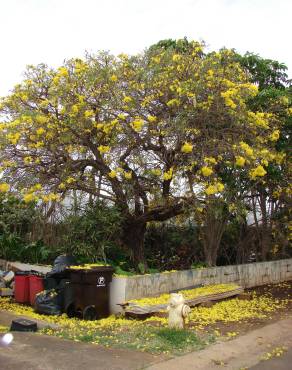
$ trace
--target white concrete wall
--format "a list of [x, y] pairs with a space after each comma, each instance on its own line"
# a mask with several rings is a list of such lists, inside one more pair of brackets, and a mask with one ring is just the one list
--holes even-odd
[[112, 281], [110, 284], [110, 312], [113, 313], [117, 313], [122, 312], [122, 308], [117, 304], [121, 303], [124, 303], [126, 300], [125, 294], [126, 290], [126, 286], [128, 278], [126, 277], [113, 277]]
[[125, 300], [157, 295], [174, 290], [187, 288], [196, 285], [201, 284], [206, 285], [210, 284], [229, 283], [235, 283], [245, 287], [252, 287], [266, 284], [292, 280], [292, 259], [284, 259], [275, 261], [246, 264], [241, 265], [223, 266], [218, 267], [197, 269], [158, 274], [134, 276], [127, 279], [125, 295]]

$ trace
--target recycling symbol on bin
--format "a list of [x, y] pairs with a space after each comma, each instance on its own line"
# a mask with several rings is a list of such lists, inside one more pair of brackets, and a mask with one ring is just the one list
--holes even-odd
[[104, 286], [105, 284], [105, 278], [102, 276], [101, 275], [98, 279], [98, 286]]

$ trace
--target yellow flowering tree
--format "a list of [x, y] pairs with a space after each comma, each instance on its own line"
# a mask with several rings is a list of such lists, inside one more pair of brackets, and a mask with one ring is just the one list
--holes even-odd
[[3, 178], [11, 187], [12, 192], [18, 190], [26, 201], [58, 202], [71, 190], [77, 190], [112, 202], [118, 206], [124, 217], [121, 239], [131, 254], [136, 266], [143, 271], [146, 265], [144, 256], [143, 241], [147, 223], [151, 221], [163, 221], [182, 213], [190, 205], [202, 204], [203, 200], [221, 197], [224, 190], [222, 169], [239, 164], [238, 171], [244, 167], [256, 178], [265, 176], [264, 149], [273, 155], [270, 135], [275, 135], [279, 123], [275, 114], [250, 111], [245, 103], [257, 94], [257, 86], [249, 82], [246, 74], [235, 60], [233, 51], [225, 49], [204, 55], [204, 45], [197, 42], [189, 42], [187, 49], [158, 47], [152, 48], [137, 56], [122, 55], [115, 57], [102, 53], [86, 56], [85, 60], [72, 59], [56, 70], [43, 65], [28, 68], [23, 82], [15, 87], [11, 94], [1, 101], [1, 158]]
[[[281, 252], [283, 257], [288, 255], [289, 231], [289, 200], [291, 196], [290, 178], [291, 168], [289, 153], [291, 146], [292, 100], [291, 80], [288, 79], [287, 66], [274, 60], [264, 59], [257, 55], [247, 53], [243, 56], [237, 55], [237, 59], [250, 76], [250, 80], [258, 85], [259, 93], [248, 102], [249, 109], [262, 112], [262, 115], [273, 114], [280, 124], [268, 135], [260, 139], [268, 141], [275, 150], [271, 151], [266, 148], [262, 148], [262, 161], [248, 171], [247, 177], [250, 182], [244, 181], [247, 195], [246, 202], [253, 213], [254, 223], [254, 229], [257, 239], [259, 257], [264, 261], [269, 256], [277, 255], [277, 252]], [[237, 157], [237, 167], [245, 168], [242, 157]], [[248, 152], [249, 148], [245, 146], [244, 150]]]

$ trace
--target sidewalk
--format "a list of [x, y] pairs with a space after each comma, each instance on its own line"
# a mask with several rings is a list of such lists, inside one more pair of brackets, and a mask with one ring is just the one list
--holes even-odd
[[[157, 356], [128, 349], [117, 349], [107, 348], [97, 345], [78, 342], [62, 339], [52, 336], [40, 335], [36, 333], [13, 332], [14, 339], [11, 345], [7, 347], [0, 347], [0, 369], [11, 370], [135, 370], [144, 368], [158, 361], [166, 360], [166, 356]], [[8, 312], [0, 311], [0, 325], [10, 326], [12, 319], [22, 317]], [[38, 322], [38, 327], [53, 326], [45, 322], [34, 320]]]
[[[136, 370], [144, 369], [151, 370], [219, 370], [219, 369], [236, 370], [247, 368], [251, 370], [287, 370], [291, 368], [292, 358], [292, 318], [288, 318], [255, 330], [229, 341], [216, 343], [203, 350], [171, 359], [161, 355], [157, 356], [132, 350], [107, 348], [101, 346], [62, 339], [52, 336], [40, 335], [36, 333], [29, 333], [13, 332], [14, 340], [10, 346], [0, 348], [0, 368], [7, 370]], [[285, 347], [289, 350], [281, 356], [267, 361], [260, 361], [263, 355], [271, 351], [276, 347]], [[0, 324], [9, 326], [13, 318], [18, 317], [12, 313], [0, 311]], [[47, 325], [43, 322], [38, 322], [40, 326]]]
[[[292, 341], [292, 318], [288, 318], [255, 330], [237, 338], [229, 341], [215, 344], [201, 351], [195, 352], [160, 363], [148, 367], [146, 370], [217, 370], [221, 368], [225, 370], [238, 370], [242, 368], [250, 368], [255, 365], [254, 370], [281, 369], [292, 369], [291, 361]], [[274, 347], [288, 347], [288, 353], [278, 358], [261, 362], [261, 357], [268, 352], [271, 352]], [[270, 362], [272, 366], [279, 366], [277, 367], [269, 367]], [[284, 367], [280, 367], [282, 362]]]

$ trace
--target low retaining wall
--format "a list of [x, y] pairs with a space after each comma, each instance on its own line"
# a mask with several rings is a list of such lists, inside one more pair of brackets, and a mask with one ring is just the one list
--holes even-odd
[[292, 279], [292, 259], [284, 259], [275, 261], [235, 265], [196, 269], [148, 275], [142, 275], [128, 278], [126, 286], [125, 297], [126, 300], [142, 297], [153, 296], [174, 290], [181, 289], [200, 284], [204, 285], [226, 283], [235, 283], [246, 288], [290, 280]]
[[[114, 277], [110, 286], [110, 309], [113, 314], [122, 311], [118, 304], [132, 299], [153, 296], [202, 284], [204, 285], [226, 283], [235, 283], [246, 288], [292, 280], [292, 258], [275, 261], [216, 267], [152, 274], [140, 275], [128, 277]], [[8, 262], [0, 259], [0, 267], [7, 269], [14, 266], [23, 270], [34, 270], [45, 273], [51, 270], [51, 266], [46, 266], [30, 265], [17, 262]]]

